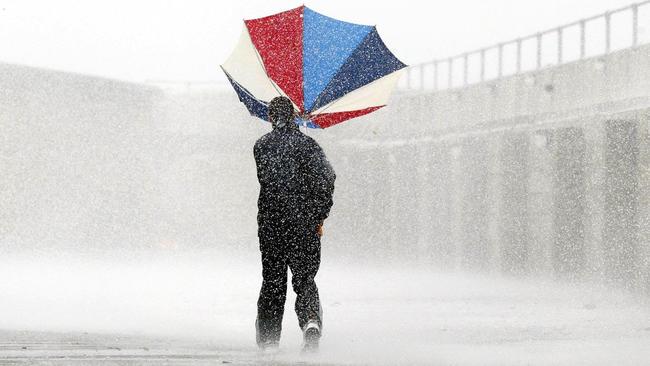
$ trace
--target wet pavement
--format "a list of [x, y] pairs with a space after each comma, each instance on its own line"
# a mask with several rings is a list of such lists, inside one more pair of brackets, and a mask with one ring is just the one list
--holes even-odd
[[259, 264], [202, 262], [193, 260], [187, 262], [135, 264], [112, 263], [103, 267], [98, 263], [58, 264], [24, 262], [6, 263], [0, 270], [0, 365], [32, 364], [45, 365], [443, 365], [645, 365], [650, 358], [650, 308], [646, 299], [618, 290], [582, 283], [564, 283], [536, 278], [519, 279], [487, 275], [440, 273], [420, 268], [344, 268], [326, 265], [319, 274], [318, 281], [324, 309], [324, 334], [319, 355], [301, 355], [300, 349], [301, 336], [292, 307], [295, 297], [289, 289], [279, 354], [271, 355], [259, 354], [254, 343], [255, 304], [259, 285]]
[[[41, 365], [194, 365], [283, 365], [308, 363], [313, 364], [310, 355], [262, 354], [254, 348], [232, 349], [225, 347], [216, 347], [208, 342], [197, 340], [103, 334], [14, 331], [0, 331], [0, 365], [28, 364]], [[302, 360], [294, 356], [302, 357]], [[286, 357], [292, 357], [291, 361]]]

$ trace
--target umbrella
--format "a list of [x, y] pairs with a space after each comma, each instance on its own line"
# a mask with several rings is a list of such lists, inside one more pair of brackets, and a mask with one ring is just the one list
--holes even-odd
[[385, 45], [374, 26], [361, 25], [337, 20], [318, 13], [304, 6], [265, 17], [244, 21], [244, 28], [234, 51], [221, 67], [244, 105], [253, 116], [268, 120], [268, 104], [275, 96], [286, 96], [293, 102], [299, 121], [311, 128], [327, 128], [347, 120], [370, 113], [385, 106], [406, 65], [396, 58]]

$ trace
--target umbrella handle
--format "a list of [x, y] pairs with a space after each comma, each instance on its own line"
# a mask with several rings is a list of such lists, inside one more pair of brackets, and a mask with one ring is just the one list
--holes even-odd
[[302, 132], [306, 134], [307, 134], [308, 127], [307, 126], [307, 121], [309, 120], [309, 116], [308, 114], [300, 113], [296, 113], [296, 114], [302, 123], [301, 122]]

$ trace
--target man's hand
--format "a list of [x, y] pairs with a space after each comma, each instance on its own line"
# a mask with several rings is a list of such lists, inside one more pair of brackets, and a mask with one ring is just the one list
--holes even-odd
[[323, 236], [323, 222], [321, 222], [317, 227], [317, 232], [320, 238], [321, 237]]

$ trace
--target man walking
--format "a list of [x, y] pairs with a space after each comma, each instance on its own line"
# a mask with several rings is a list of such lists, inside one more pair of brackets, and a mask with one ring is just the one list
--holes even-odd
[[260, 189], [258, 204], [258, 234], [261, 252], [263, 281], [258, 301], [258, 310], [256, 322], [257, 344], [262, 349], [277, 348], [280, 340], [282, 321], [286, 297], [288, 268], [292, 273], [292, 287], [297, 296], [295, 306], [299, 324], [303, 332], [303, 350], [310, 351], [317, 350], [322, 328], [322, 311], [315, 279], [320, 263], [320, 238], [322, 234], [322, 226], [330, 211], [334, 188], [335, 174], [322, 149], [314, 140], [300, 131], [294, 121], [295, 116], [292, 102], [287, 97], [276, 97], [269, 103], [269, 117], [274, 129], [255, 143], [254, 152]]

